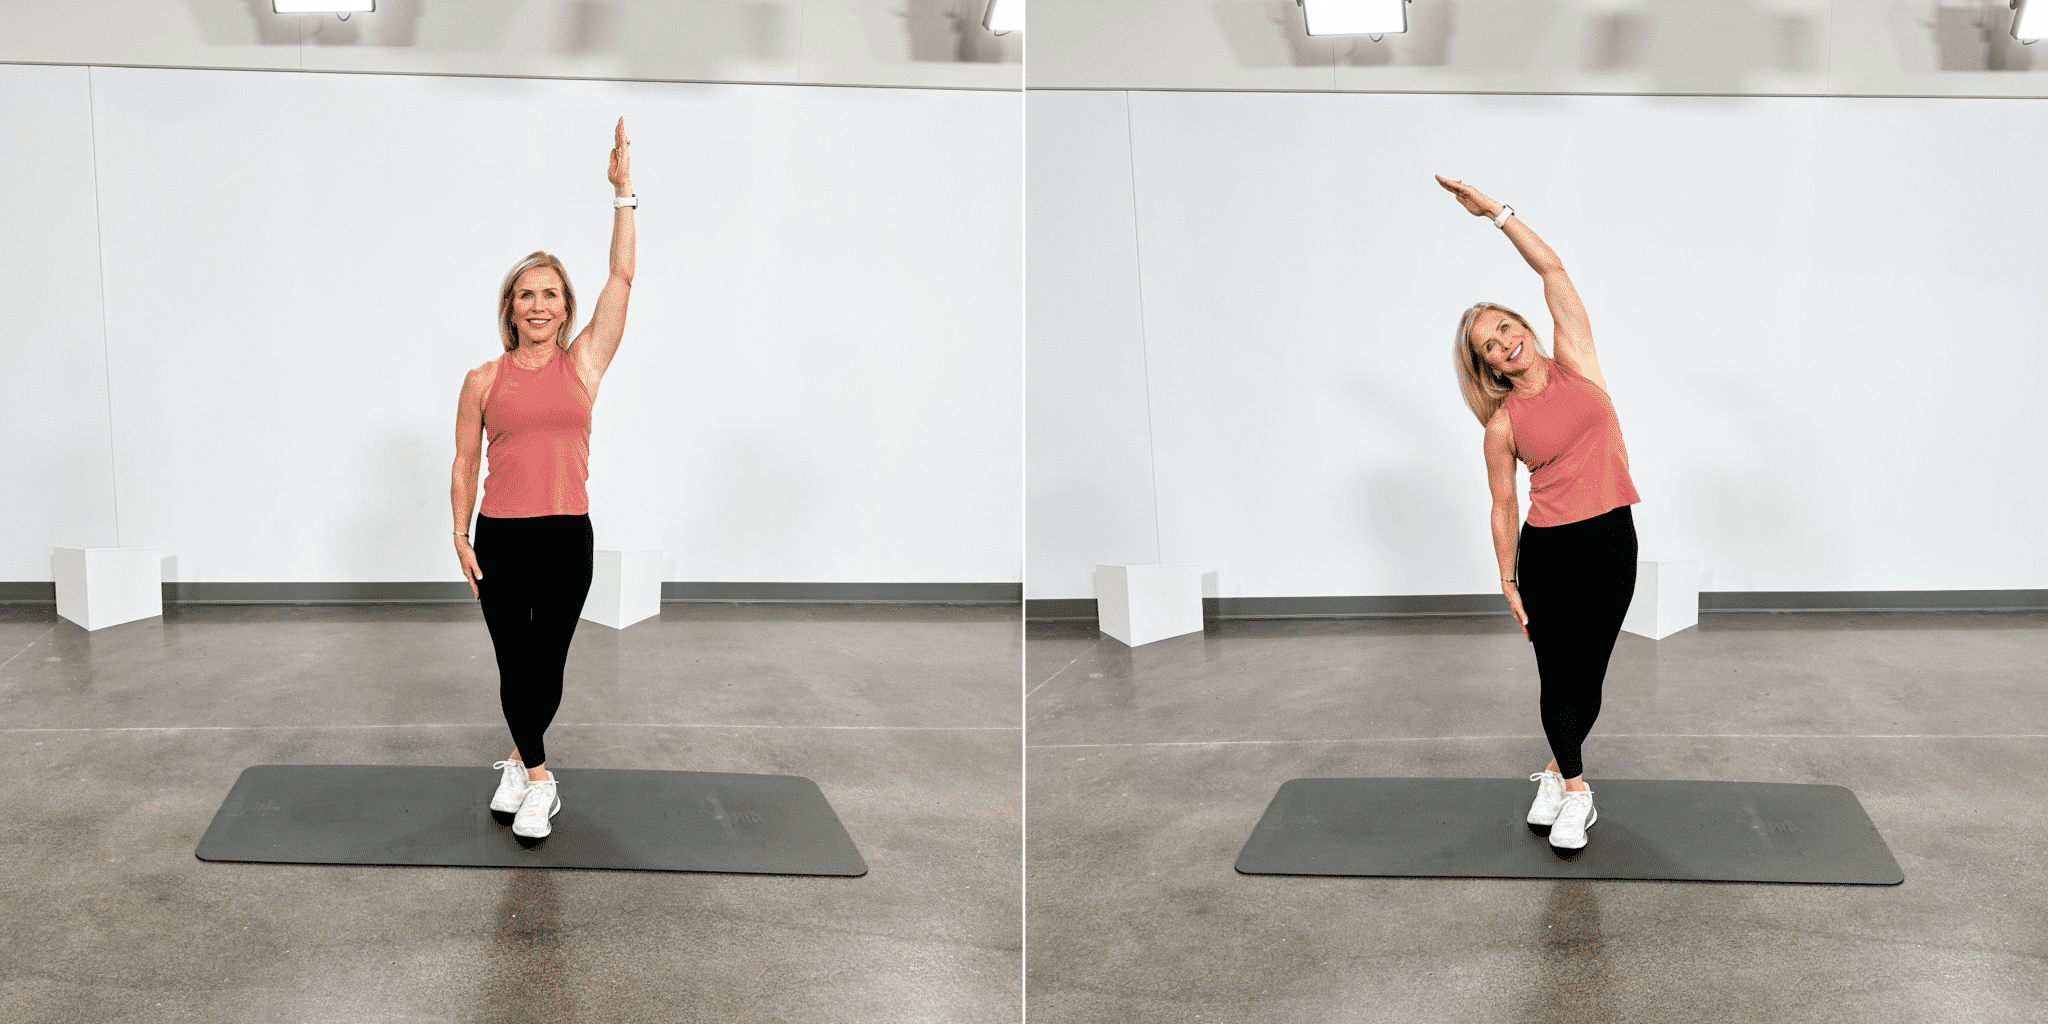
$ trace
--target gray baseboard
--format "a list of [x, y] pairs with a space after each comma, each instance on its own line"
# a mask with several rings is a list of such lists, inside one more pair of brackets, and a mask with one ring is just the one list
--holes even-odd
[[[663, 603], [770, 603], [1018, 605], [1021, 599], [1021, 583], [927, 583], [765, 582], [749, 583], [663, 582]], [[162, 584], [165, 604], [353, 604], [386, 603], [420, 604], [473, 602], [467, 583], [438, 582], [198, 582]], [[55, 587], [53, 581], [0, 582], [0, 603], [55, 604]]]
[[932, 603], [1018, 606], [1021, 602], [1022, 583], [854, 583], [832, 582], [800, 583], [764, 582], [749, 583], [663, 582], [663, 602], [816, 603]]
[[[1793, 591], [1701, 592], [1700, 612], [1959, 612], [2048, 610], [2048, 590], [1950, 590], [1942, 591]], [[1503, 615], [1508, 611], [1504, 596], [1494, 594], [1205, 598], [1204, 617], [1220, 619], [1410, 617], [1419, 616]], [[1091, 620], [1096, 618], [1094, 598], [1027, 599], [1026, 618], [1034, 621]]]

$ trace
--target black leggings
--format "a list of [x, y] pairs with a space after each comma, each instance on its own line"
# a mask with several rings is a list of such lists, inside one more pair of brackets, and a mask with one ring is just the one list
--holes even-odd
[[1541, 678], [1540, 708], [1543, 726], [1561, 775], [1568, 779], [1582, 775], [1581, 747], [1599, 713], [1605, 670], [1635, 589], [1638, 547], [1630, 507], [1625, 505], [1590, 519], [1552, 527], [1523, 526], [1518, 549], [1516, 575]]
[[544, 733], [560, 706], [568, 648], [590, 587], [593, 569], [593, 532], [588, 514], [511, 518], [478, 517], [473, 545], [481, 578], [475, 582], [500, 671], [500, 704], [523, 761], [529, 768], [545, 764]]

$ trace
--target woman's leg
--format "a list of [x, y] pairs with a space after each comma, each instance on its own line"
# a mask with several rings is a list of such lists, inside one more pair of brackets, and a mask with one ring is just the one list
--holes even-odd
[[1581, 747], [1599, 714], [1605, 671], [1634, 589], [1636, 546], [1631, 514], [1625, 506], [1591, 520], [1549, 528], [1524, 527], [1518, 578], [1541, 679], [1540, 715], [1555, 758], [1552, 767], [1566, 779], [1566, 791], [1585, 790]]
[[541, 583], [532, 596], [530, 634], [532, 638], [526, 690], [520, 711], [530, 740], [520, 740], [521, 748], [534, 755], [526, 761], [531, 780], [545, 780], [552, 777], [545, 767], [544, 733], [561, 704], [567, 656], [593, 577], [593, 532], [587, 515], [547, 517], [538, 577]]
[[[500, 675], [499, 693], [502, 710], [515, 743], [514, 757], [531, 766], [545, 755], [539, 731], [532, 728], [530, 711], [537, 637], [531, 623], [536, 592], [545, 587], [544, 564], [535, 557], [542, 552], [532, 519], [494, 519], [479, 516], [474, 546], [483, 576], [478, 582], [479, 598], [493, 644]], [[535, 758], [525, 762], [521, 754]]]
[[548, 780], [544, 734], [560, 705], [567, 652], [592, 579], [593, 536], [587, 515], [478, 520], [476, 551], [484, 576], [479, 582], [479, 595], [499, 663], [501, 707], [515, 743], [514, 759], [523, 760], [531, 780]]

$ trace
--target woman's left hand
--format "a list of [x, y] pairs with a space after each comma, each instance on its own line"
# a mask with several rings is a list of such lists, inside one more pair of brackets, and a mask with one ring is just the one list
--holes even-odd
[[1501, 208], [1501, 204], [1487, 197], [1472, 186], [1437, 175], [1436, 180], [1443, 187], [1452, 193], [1466, 210], [1476, 216], [1495, 217]]
[[629, 141], [625, 132], [623, 117], [619, 117], [615, 130], [615, 146], [610, 152], [607, 178], [614, 186], [619, 196], [623, 197], [631, 194], [629, 158]]

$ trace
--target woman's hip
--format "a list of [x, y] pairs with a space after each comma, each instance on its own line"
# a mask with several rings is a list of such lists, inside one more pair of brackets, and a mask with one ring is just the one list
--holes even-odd
[[489, 578], [491, 562], [516, 572], [523, 567], [543, 568], [588, 567], [593, 555], [593, 532], [588, 514], [506, 518], [478, 517], [472, 545], [485, 578]]

